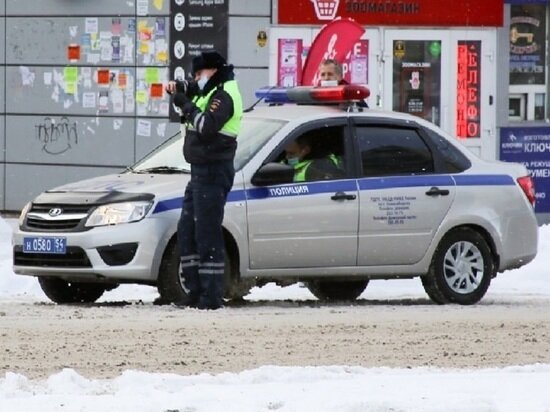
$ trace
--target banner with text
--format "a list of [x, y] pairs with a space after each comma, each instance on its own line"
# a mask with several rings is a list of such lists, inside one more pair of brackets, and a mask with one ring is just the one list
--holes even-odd
[[550, 213], [550, 127], [507, 127], [501, 128], [500, 137], [500, 160], [521, 163], [525, 165], [528, 169], [535, 182], [536, 196], [536, 205], [535, 209], [536, 213]]

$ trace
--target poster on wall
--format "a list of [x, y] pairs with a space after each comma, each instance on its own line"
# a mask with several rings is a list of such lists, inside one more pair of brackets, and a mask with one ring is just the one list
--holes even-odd
[[481, 88], [480, 84], [481, 68], [481, 41], [458, 41], [457, 48], [457, 93], [456, 116], [456, 135], [460, 138], [480, 138], [480, 126], [481, 112], [480, 98]]
[[[218, 0], [214, 2], [171, 0], [170, 7], [171, 13], [170, 36], [170, 80], [189, 78], [192, 59], [204, 51], [215, 50], [227, 58], [228, 54], [228, 6], [229, 0]], [[179, 116], [170, 104], [170, 121], [179, 123]]]
[[419, 41], [415, 40], [394, 40], [393, 45], [393, 110], [408, 113], [422, 118], [438, 125], [440, 124], [441, 64], [441, 42], [436, 40]]
[[510, 34], [510, 85], [525, 84], [545, 84], [546, 40], [546, 6], [541, 4], [537, 5], [529, 4], [531, 5], [511, 5]]
[[287, 87], [293, 87], [301, 84], [302, 62], [302, 55], [303, 43], [301, 39], [278, 39], [277, 84], [278, 86]]
[[503, 127], [500, 132], [500, 160], [521, 163], [526, 166], [534, 180], [536, 193], [536, 204], [535, 209], [536, 213], [550, 213], [550, 127]]

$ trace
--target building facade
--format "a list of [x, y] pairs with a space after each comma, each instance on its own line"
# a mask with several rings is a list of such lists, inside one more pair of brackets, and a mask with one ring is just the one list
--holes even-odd
[[340, 17], [353, 19], [365, 29], [347, 56], [343, 56], [346, 79], [370, 85], [369, 106], [408, 112], [436, 123], [483, 158], [523, 162], [534, 175], [537, 186], [537, 212], [543, 221], [550, 212], [550, 158], [550, 145], [547, 41], [550, 7], [549, 0], [465, 0], [459, 3], [449, 0], [149, 0], [79, 2], [62, 0], [37, 0], [31, 3], [14, 0], [0, 0], [0, 32], [6, 34], [0, 44], [0, 157], [0, 210], [18, 210], [42, 190], [75, 180], [122, 170], [179, 130], [162, 85], [169, 79], [186, 76], [192, 57], [202, 50], [217, 48], [235, 65], [246, 105], [254, 103], [254, 90], [262, 86], [301, 84], [300, 73], [314, 39], [325, 25]]

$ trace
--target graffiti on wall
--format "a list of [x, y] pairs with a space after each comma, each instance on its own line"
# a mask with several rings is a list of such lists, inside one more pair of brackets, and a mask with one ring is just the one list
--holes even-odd
[[37, 140], [42, 144], [42, 151], [52, 155], [59, 155], [65, 153], [78, 143], [78, 130], [76, 122], [71, 122], [65, 115], [57, 121], [51, 117], [45, 117], [40, 124], [35, 125], [35, 131]]

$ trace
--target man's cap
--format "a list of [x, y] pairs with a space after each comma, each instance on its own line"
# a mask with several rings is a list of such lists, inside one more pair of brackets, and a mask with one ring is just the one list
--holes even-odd
[[215, 50], [210, 51], [202, 52], [200, 56], [194, 57], [192, 61], [192, 71], [193, 75], [198, 71], [204, 69], [219, 69], [227, 64], [225, 58]]

